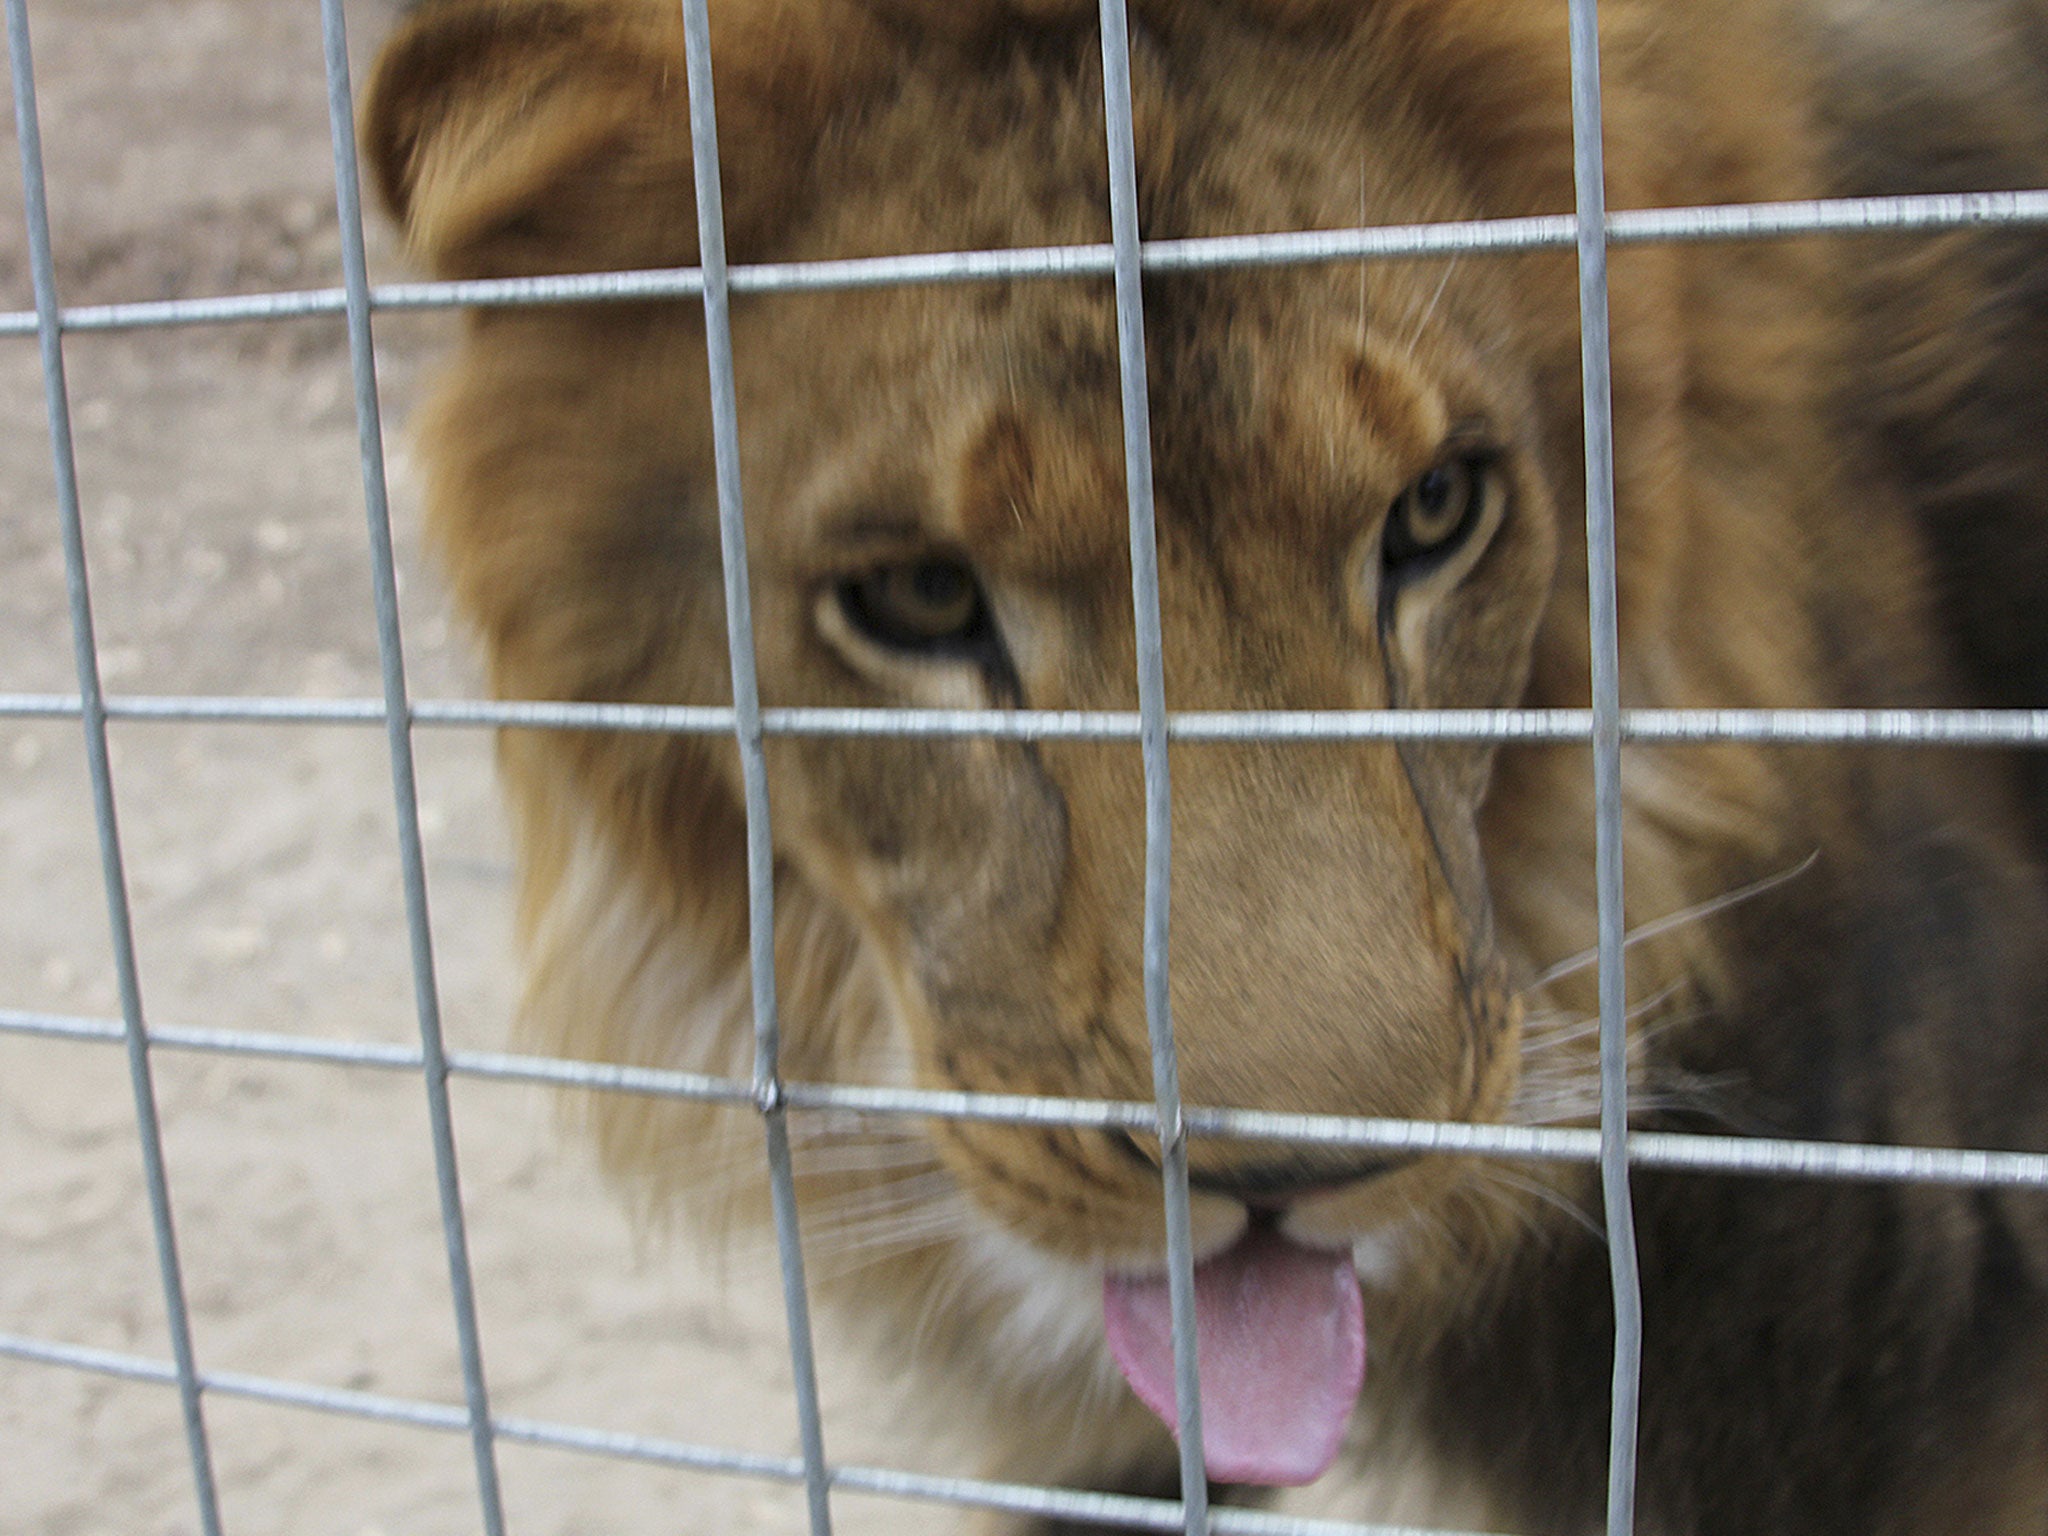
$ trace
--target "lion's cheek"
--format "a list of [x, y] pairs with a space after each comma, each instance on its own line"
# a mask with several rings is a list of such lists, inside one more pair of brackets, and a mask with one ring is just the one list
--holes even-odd
[[1062, 798], [1034, 769], [1024, 746], [1003, 740], [848, 740], [798, 738], [771, 743], [769, 757], [777, 856], [794, 863], [847, 913], [899, 978], [915, 977], [917, 990], [934, 1003], [949, 993], [1043, 992], [1039, 961], [1058, 915], [1068, 834]]

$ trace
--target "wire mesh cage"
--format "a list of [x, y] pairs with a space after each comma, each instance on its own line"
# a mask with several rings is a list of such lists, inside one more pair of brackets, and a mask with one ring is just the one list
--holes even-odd
[[[115, 1017], [16, 1006], [0, 1012], [0, 1037], [122, 1062], [167, 1332], [161, 1350], [88, 1345], [9, 1318], [0, 1351], [21, 1382], [64, 1373], [148, 1382], [174, 1396], [197, 1529], [236, 1529], [235, 1466], [214, 1444], [213, 1420], [237, 1402], [287, 1406], [466, 1442], [471, 1466], [462, 1506], [439, 1511], [432, 1529], [520, 1528], [499, 1477], [507, 1447], [536, 1447], [801, 1490], [789, 1527], [827, 1532], [849, 1495], [998, 1511], [1157, 1530], [1389, 1530], [1209, 1506], [1200, 1446], [1187, 1154], [1190, 1136], [1598, 1164], [1617, 1312], [1607, 1524], [1632, 1529], [1641, 1315], [1628, 1205], [1630, 1167], [2048, 1190], [2048, 1154], [1629, 1131], [1619, 769], [1625, 743], [2037, 746], [2048, 742], [2048, 710], [1623, 709], [1619, 682], [1606, 260], [1612, 246], [2048, 224], [2048, 192], [2028, 191], [1606, 212], [1593, 0], [1558, 0], [1574, 64], [1575, 215], [1142, 242], [1123, 0], [1103, 0], [1101, 24], [1113, 238], [1105, 244], [727, 267], [705, 0], [683, 0], [703, 261], [690, 269], [373, 285], [366, 256], [348, 39], [340, 0], [320, 6], [341, 285], [66, 305], [53, 248], [26, 0], [7, 0], [32, 308], [0, 314], [0, 332], [36, 344], [54, 476], [49, 503], [20, 501], [11, 518], [57, 520], [76, 687], [37, 680], [0, 698], [0, 718], [84, 728], [83, 782], [108, 918]], [[1581, 297], [1592, 677], [1590, 709], [1168, 712], [1164, 680], [1141, 287], [1147, 276], [1187, 271], [1529, 251], [1574, 253]], [[1115, 290], [1140, 707], [1123, 713], [762, 707], [756, 682], [728, 305], [733, 295], [984, 281], [1110, 279]], [[1598, 825], [1601, 1112], [1597, 1129], [1478, 1125], [1183, 1106], [1166, 998], [1172, 742], [1562, 741], [1591, 747]], [[1137, 743], [1146, 769], [1145, 984], [1156, 1098], [1115, 1102], [788, 1081], [779, 1064], [765, 742], [779, 736], [946, 736]], [[1179, 1500], [990, 1482], [839, 1459], [818, 1380], [787, 1124], [818, 1111], [1124, 1130], [1155, 1136], [1162, 1150], [1182, 1470]], [[734, 702], [728, 707], [496, 702], [466, 695], [459, 677], [440, 697], [419, 697], [406, 668], [419, 636], [400, 622], [402, 549], [394, 544], [374, 315], [624, 299], [698, 302], [705, 313]], [[757, 1059], [745, 1080], [521, 1055], [449, 1044], [437, 961], [447, 930], [428, 911], [436, 799], [422, 788], [421, 742], [506, 727], [698, 734], [735, 740], [744, 770]], [[473, 1274], [475, 1195], [458, 1171], [456, 1097], [470, 1081], [666, 1096], [758, 1115], [773, 1192], [794, 1455], [502, 1412], [491, 1383], [520, 1369], [491, 1346]], [[79, 473], [82, 411], [66, 363], [91, 337], [311, 321], [344, 328], [352, 400], [327, 400], [330, 425], [352, 413], [368, 542], [377, 695], [289, 685], [217, 691], [122, 689], [92, 611], [92, 490]], [[426, 1092], [417, 1145], [441, 1241], [434, 1289], [452, 1305], [458, 1397], [217, 1369], [194, 1334], [192, 1282], [174, 1214], [179, 1158], [167, 1155], [162, 1063], [189, 1058], [372, 1072]], [[159, 1020], [144, 979], [146, 945], [121, 829], [135, 814], [117, 751], [153, 730], [376, 732], [389, 770], [392, 930], [402, 935], [416, 1033], [402, 1040]], [[216, 964], [247, 964], [253, 945], [215, 929]], [[716, 1403], [718, 1384], [678, 1386]]]

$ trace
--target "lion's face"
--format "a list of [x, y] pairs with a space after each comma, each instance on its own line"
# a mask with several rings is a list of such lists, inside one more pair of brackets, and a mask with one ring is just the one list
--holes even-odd
[[[1147, 295], [1165, 674], [1176, 711], [1510, 705], [1520, 697], [1551, 580], [1556, 537], [1527, 422], [1530, 381], [1505, 343], [1511, 269], [1469, 262], [1162, 276]], [[1105, 282], [1062, 280], [741, 300], [734, 325], [759, 677], [768, 704], [1133, 710], [1135, 642], [1113, 305]], [[1200, 743], [1172, 752], [1171, 1008], [1189, 1103], [1424, 1118], [1489, 1118], [1513, 1084], [1512, 1025], [1478, 844], [1489, 753], [1472, 745]], [[823, 737], [771, 742], [771, 798], [778, 855], [853, 925], [925, 1085], [1132, 1100], [1152, 1094], [1139, 933], [1144, 904], [1144, 791], [1133, 744]], [[1106, 240], [1101, 100], [1085, 31], [991, 79], [919, 71], [829, 136], [768, 251], [795, 258]], [[638, 669], [577, 687], [696, 702], [724, 694], [719, 571], [705, 466], [656, 438], [564, 517], [532, 528], [547, 608], [605, 615]], [[1461, 207], [1456, 176], [1394, 182], [1363, 132], [1186, 98], [1140, 53], [1148, 232], [1152, 237], [1355, 223], [1362, 199], [1382, 218], [1438, 216]], [[1157, 1177], [1144, 1146], [1118, 1135], [951, 1123], [931, 1134], [973, 1198], [1036, 1243], [1097, 1262], [1155, 1262], [1163, 1240]], [[1194, 1151], [1198, 1237], [1211, 1248], [1242, 1226], [1245, 1208], [1303, 1204], [1294, 1219], [1324, 1239], [1349, 1234], [1408, 1204], [1424, 1169], [1393, 1170], [1356, 1155], [1216, 1142]], [[631, 329], [596, 318], [604, 370], [649, 392], [687, 434], [705, 360], [693, 321], [677, 314]], [[519, 354], [575, 321], [494, 316], [478, 332], [479, 357]], [[907, 173], [936, 141], [955, 146], [942, 185]], [[716, 753], [721, 792], [738, 800], [734, 764]]]
[[[1112, 310], [1101, 291], [1012, 287], [810, 300], [742, 314], [737, 332], [757, 641], [764, 697], [779, 704], [1112, 710], [1135, 708], [1135, 644]], [[1367, 300], [1396, 323], [1359, 327], [1356, 276], [1162, 281], [1152, 315], [1163, 643], [1172, 708], [1364, 710], [1410, 704], [1504, 705], [1518, 698], [1551, 569], [1550, 509], [1510, 433], [1515, 415], [1442, 304], [1426, 312], [1441, 271], [1378, 284]], [[1490, 1117], [1510, 1084], [1509, 1027], [1477, 844], [1487, 756], [1474, 747], [1206, 743], [1174, 750], [1171, 1000], [1185, 1094], [1191, 1103], [1432, 1118]], [[1135, 746], [952, 738], [909, 741], [779, 739], [770, 751], [778, 850], [853, 919], [879, 964], [923, 1082], [946, 1087], [1129, 1099], [1151, 1096], [1139, 930], [1144, 904], [1144, 793]], [[1161, 1238], [1157, 1179], [1142, 1150], [1119, 1137], [958, 1124], [934, 1132], [952, 1168], [979, 1200], [1041, 1243], [1098, 1260], [1156, 1256]], [[1273, 1204], [1378, 1172], [1355, 1157], [1215, 1143], [1196, 1149], [1197, 1230], [1214, 1240], [1242, 1221], [1244, 1199]], [[1407, 1193], [1365, 1188], [1315, 1201], [1313, 1221], [1329, 1236]], [[917, 245], [950, 249], [976, 235], [930, 219]], [[1023, 223], [1000, 243], [1040, 243], [1052, 233]], [[1215, 431], [1219, 397], [1238, 421]]]
[[[1155, 274], [1145, 311], [1167, 705], [1178, 712], [1513, 706], [1547, 673], [1554, 695], [1577, 686], [1584, 642], [1555, 605], [1577, 415], [1543, 408], [1575, 374], [1568, 265], [1480, 259]], [[1107, 280], [1058, 279], [738, 297], [733, 318], [755, 646], [763, 701], [774, 705], [1133, 711], [1136, 656], [1115, 317]], [[1135, 742], [775, 735], [768, 750], [786, 1069], [791, 1077], [891, 1076], [946, 1088], [1129, 1100], [1152, 1096], [1144, 982], [1145, 796]], [[1172, 749], [1170, 1006], [1188, 1104], [1453, 1120], [1499, 1119], [1515, 1089], [1530, 942], [1496, 911], [1498, 764], [1482, 743], [1183, 742]], [[701, 316], [682, 305], [486, 312], [427, 426], [433, 528], [507, 696], [720, 704], [730, 697]], [[1102, 242], [1108, 235], [1098, 55], [1085, 27], [958, 38], [826, 1], [719, 11], [728, 225], [737, 261]], [[667, 4], [449, 0], [424, 12], [388, 55], [370, 111], [371, 158], [417, 246], [447, 274], [683, 265], [695, 259], [680, 39]], [[745, 918], [738, 757], [719, 740], [532, 732], [507, 738], [534, 965], [528, 1008], [552, 1048], [728, 1072], [746, 1070]], [[1423, 129], [1470, 73], [1421, 89], [1392, 3], [1387, 35], [1349, 52], [1322, 36], [1203, 22], [1204, 8], [1168, 6], [1135, 55], [1142, 207], [1149, 239], [1473, 216], [1495, 148], [1443, 149]], [[948, 1121], [917, 1133], [983, 1223], [1089, 1268], [1144, 1272], [1165, 1253], [1156, 1148], [1123, 1134]], [[1455, 1164], [1216, 1139], [1191, 1149], [1196, 1246], [1214, 1254], [1256, 1219], [1317, 1246], [1365, 1245], [1457, 1184]], [[730, 1117], [618, 1100], [600, 1120], [615, 1159], [668, 1182], [688, 1139], [729, 1135]], [[861, 1182], [856, 1161], [823, 1157], [813, 1191]], [[1282, 69], [1299, 90], [1243, 90]]]

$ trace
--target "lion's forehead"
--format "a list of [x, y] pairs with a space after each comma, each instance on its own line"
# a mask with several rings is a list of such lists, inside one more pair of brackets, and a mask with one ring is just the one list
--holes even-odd
[[[883, 528], [958, 548], [1020, 577], [1063, 581], [1119, 572], [1127, 543], [1126, 446], [1113, 301], [1105, 286], [1020, 281], [966, 288], [813, 297], [762, 311], [741, 338], [749, 490], [772, 514], [763, 555], [774, 561], [829, 560]], [[1401, 484], [1430, 465], [1454, 424], [1485, 408], [1438, 338], [1429, 349], [1357, 310], [1335, 324], [1316, 277], [1241, 274], [1169, 276], [1148, 297], [1148, 410], [1156, 505], [1162, 540], [1212, 552], [1254, 540], [1324, 562], [1342, 551]]]
[[[1130, 117], [1141, 229], [1147, 238], [1166, 239], [1340, 227], [1359, 223], [1450, 218], [1477, 213], [1467, 178], [1447, 148], [1422, 130], [1418, 93], [1429, 90], [1395, 48], [1334, 48], [1329, 40], [1246, 32], [1228, 22], [1182, 26], [1171, 45], [1157, 46], [1141, 21], [1130, 61]], [[798, 217], [813, 219], [839, 255], [877, 255], [903, 249], [973, 249], [1103, 242], [1110, 238], [1108, 150], [1098, 40], [1092, 26], [1043, 33], [1019, 32], [1007, 43], [965, 56], [944, 42], [904, 48], [893, 68], [818, 129], [815, 155], [796, 193]]]
[[[1058, 634], [1063, 655], [1125, 656], [1131, 617], [1126, 445], [1114, 285], [1100, 273], [749, 297], [735, 318], [753, 555], [763, 568], [819, 584], [856, 568], [936, 548], [966, 557], [1011, 603], [1034, 603], [1034, 635]], [[1164, 271], [1147, 276], [1144, 318], [1154, 499], [1168, 631], [1245, 636], [1229, 657], [1191, 638], [1175, 646], [1182, 678], [1213, 671], [1205, 697], [1244, 688], [1275, 699], [1317, 689], [1284, 685], [1265, 655], [1328, 655], [1331, 636], [1348, 634], [1356, 563], [1397, 492], [1436, 461], [1452, 427], [1485, 410], [1501, 305], [1488, 306], [1496, 269], [1437, 261]], [[1019, 53], [1001, 66], [905, 72], [893, 93], [834, 125], [768, 260], [1105, 244], [1110, 235], [1099, 76], [1084, 38], [1062, 55]], [[1199, 71], [1169, 79], [1140, 49], [1133, 80], [1142, 232], [1149, 241], [1342, 226], [1464, 212], [1455, 178], [1380, 129], [1367, 135], [1358, 109], [1203, 96]]]
[[[796, 502], [848, 495], [841, 481], [899, 479], [915, 454], [931, 459], [923, 512], [977, 547], [1008, 543], [1017, 559], [1093, 568], [1121, 541], [1123, 443], [1115, 309], [1109, 279], [1097, 275], [913, 287], [759, 300], [759, 327], [741, 342], [756, 349], [758, 469]], [[1443, 263], [1375, 263], [1156, 274], [1148, 278], [1145, 315], [1152, 429], [1163, 518], [1202, 522], [1211, 536], [1249, 509], [1258, 532], [1273, 533], [1276, 516], [1314, 522], [1428, 459], [1454, 406], [1427, 329], [1458, 310]], [[1110, 236], [1099, 70], [1088, 37], [963, 72], [956, 57], [902, 70], [893, 92], [832, 126], [772, 256], [817, 259], [1104, 244]], [[1151, 240], [1325, 228], [1464, 212], [1456, 176], [1363, 125], [1358, 105], [1302, 107], [1300, 95], [1215, 94], [1203, 71], [1168, 72], [1140, 48], [1132, 75], [1142, 233]], [[911, 492], [901, 483], [852, 493], [889, 502]], [[1036, 498], [1019, 494], [1027, 457], [1039, 472]]]

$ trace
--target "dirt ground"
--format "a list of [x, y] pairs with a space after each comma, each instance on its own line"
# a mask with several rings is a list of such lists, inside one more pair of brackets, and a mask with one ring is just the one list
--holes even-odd
[[[103, 675], [109, 692], [375, 697], [379, 689], [348, 360], [337, 320], [71, 337], [66, 347]], [[177, 1226], [201, 1367], [457, 1404], [461, 1390], [421, 1084], [415, 1075], [157, 1051], [154, 1058]], [[62, 300], [72, 304], [332, 285], [340, 282], [316, 0], [42, 0], [30, 6]], [[378, 729], [124, 723], [114, 728], [114, 760], [146, 1015], [155, 1023], [400, 1042], [416, 1038], [388, 767]], [[736, 1263], [721, 1281], [676, 1243], [639, 1242], [537, 1090], [457, 1080], [454, 1106], [489, 1388], [497, 1412], [783, 1454], [796, 1448], [787, 1359], [771, 1271]], [[0, 1035], [0, 1333], [169, 1358], [124, 1056], [114, 1047]], [[0, 1356], [0, 1534], [178, 1536], [200, 1529], [174, 1391]], [[433, 1536], [481, 1528], [466, 1438], [209, 1395], [206, 1410], [228, 1532]], [[0, 1008], [100, 1019], [119, 1013], [79, 726], [0, 715]], [[483, 736], [446, 730], [419, 734], [421, 797], [441, 995], [452, 1045], [501, 1048], [510, 1005], [507, 855]], [[0, 343], [0, 694], [76, 691], [36, 344], [32, 338]], [[508, 1527], [515, 1533], [801, 1531], [801, 1499], [773, 1485], [502, 1445]], [[465, 646], [418, 554], [404, 422], [450, 320], [391, 316], [377, 324], [412, 687], [417, 697], [459, 697], [476, 686]], [[889, 1384], [828, 1349], [823, 1391], [834, 1457], [937, 1471], [969, 1470], [952, 1449], [905, 1438]], [[0, 177], [0, 310], [31, 306], [11, 116]], [[936, 1532], [954, 1522], [918, 1507], [842, 1496], [834, 1504], [842, 1532]], [[351, 0], [358, 80], [397, 0]], [[406, 276], [384, 231], [372, 230], [374, 276]]]

